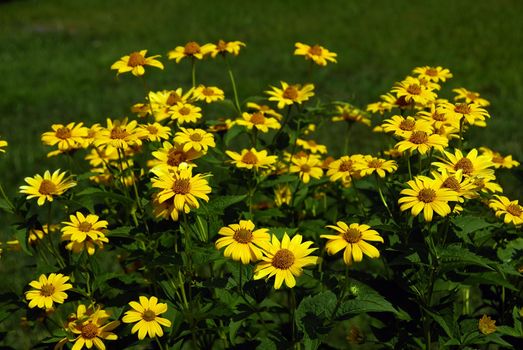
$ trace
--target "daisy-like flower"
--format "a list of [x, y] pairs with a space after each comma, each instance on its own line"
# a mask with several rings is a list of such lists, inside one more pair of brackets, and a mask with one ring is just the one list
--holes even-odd
[[147, 50], [143, 50], [134, 52], [130, 54], [122, 57], [110, 67], [113, 70], [117, 70], [117, 75], [128, 72], [130, 72], [135, 76], [140, 76], [144, 75], [145, 71], [144, 66], [150, 66], [158, 68], [163, 70], [164, 68], [163, 64], [159, 61], [155, 59], [161, 56], [157, 55], [146, 57]]
[[147, 334], [151, 338], [163, 336], [164, 332], [161, 326], [169, 328], [171, 327], [171, 321], [165, 318], [159, 317], [163, 313], [167, 312], [168, 307], [166, 303], [158, 303], [158, 299], [153, 296], [149, 298], [140, 295], [139, 302], [131, 301], [129, 304], [133, 310], [126, 311], [122, 319], [123, 323], [135, 323], [131, 331], [132, 334], [138, 332], [138, 339], [143, 340]]
[[253, 222], [249, 220], [240, 220], [239, 224], [231, 224], [220, 229], [218, 233], [223, 236], [216, 241], [215, 245], [218, 250], [225, 247], [224, 256], [229, 257], [236, 261], [240, 261], [244, 264], [248, 264], [260, 260], [263, 256], [261, 248], [270, 242], [270, 236], [267, 229], [255, 229], [255, 226]]
[[[172, 117], [172, 107], [177, 105], [179, 103], [183, 104], [187, 103], [192, 93], [192, 89], [184, 93], [183, 92], [182, 88], [179, 88], [175, 90], [164, 90], [155, 92], [151, 91], [148, 95], [149, 103], [144, 104], [147, 112], [143, 116], [148, 114], [152, 114], [157, 122], [167, 119]], [[152, 113], [151, 110], [151, 105], [152, 107]]]
[[454, 118], [458, 120], [464, 119], [468, 124], [483, 127], [487, 126], [486, 125], [485, 119], [490, 117], [489, 113], [477, 103], [468, 104], [466, 103], [460, 103], [454, 104], [450, 103], [446, 103], [441, 105], [443, 113], [449, 114], [451, 118]]
[[485, 177], [477, 176], [476, 177], [472, 177], [472, 180], [477, 192], [492, 193], [503, 192], [502, 188], [498, 183], [494, 182], [496, 180], [495, 176], [489, 176]]
[[488, 316], [484, 314], [481, 318], [478, 323], [478, 328], [482, 334], [487, 335], [488, 335], [495, 332], [497, 328], [495, 324], [496, 322], [497, 321], [491, 319], [490, 316]]
[[264, 113], [260, 112], [250, 113], [244, 112], [242, 115], [242, 119], [237, 119], [236, 124], [244, 126], [251, 130], [254, 128], [266, 134], [269, 130], [269, 128], [274, 129], [279, 129], [281, 126], [277, 119], [265, 116]]
[[168, 171], [154, 173], [158, 176], [152, 179], [152, 187], [160, 189], [158, 193], [158, 203], [171, 202], [174, 206], [171, 216], [175, 222], [179, 217], [179, 212], [189, 213], [192, 208], [199, 208], [198, 198], [208, 202], [210, 198], [206, 195], [211, 192], [211, 188], [205, 178], [202, 174], [197, 174], [193, 176], [191, 167], [185, 166], [181, 166], [174, 172]]
[[285, 280], [286, 287], [293, 288], [296, 284], [296, 277], [301, 275], [305, 266], [318, 264], [319, 257], [309, 255], [318, 248], [309, 248], [314, 242], [308, 241], [302, 242], [302, 235], [296, 234], [291, 240], [285, 232], [281, 243], [275, 235], [272, 235], [272, 241], [264, 247], [264, 255], [261, 262], [256, 265], [253, 278], [256, 280], [264, 278], [270, 278], [275, 275], [274, 289], [279, 289]]
[[503, 156], [499, 153], [492, 150], [486, 147], [480, 147], [479, 150], [481, 151], [482, 155], [485, 155], [492, 158], [492, 161], [496, 169], [503, 168], [510, 169], [514, 167], [516, 167], [520, 165], [520, 163], [512, 158], [512, 155]]
[[277, 156], [269, 156], [267, 150], [258, 151], [254, 148], [249, 149], [243, 149], [240, 154], [236, 152], [226, 150], [226, 154], [233, 159], [233, 163], [239, 168], [253, 169], [257, 171], [260, 169], [269, 168], [275, 164], [277, 160]]
[[0, 140], [0, 153], [5, 153], [5, 149], [8, 145], [8, 142], [4, 140]]
[[209, 44], [201, 46], [196, 42], [192, 40], [183, 46], [177, 46], [175, 49], [168, 52], [168, 58], [171, 60], [176, 60], [176, 63], [180, 63], [181, 59], [188, 58], [202, 60], [210, 51], [211, 48]]
[[523, 206], [519, 205], [518, 200], [511, 201], [506, 196], [495, 195], [496, 198], [489, 201], [489, 207], [495, 210], [496, 217], [500, 217], [504, 215], [503, 219], [505, 224], [512, 223], [517, 226], [523, 224]]
[[195, 123], [199, 121], [202, 117], [201, 108], [188, 103], [179, 102], [170, 108], [170, 117], [174, 120], [179, 124], [191, 123]]
[[363, 158], [363, 156], [358, 154], [359, 155], [346, 156], [342, 156], [341, 158], [331, 162], [328, 166], [327, 174], [330, 178], [330, 181], [336, 181], [340, 180], [345, 181], [349, 180], [354, 177], [359, 178], [360, 173], [361, 172], [355, 169], [355, 164]]
[[472, 149], [465, 157], [459, 149], [456, 149], [454, 153], [445, 151], [444, 154], [445, 158], [438, 158], [443, 162], [435, 162], [431, 163], [439, 169], [446, 169], [450, 172], [453, 173], [461, 169], [465, 176], [479, 177], [486, 178], [494, 176], [494, 170], [490, 168], [494, 166], [492, 158], [486, 155], [478, 155], [478, 149]]
[[459, 126], [460, 122], [459, 119], [457, 119], [455, 114], [450, 114], [445, 112], [439, 105], [435, 104], [431, 104], [430, 111], [421, 111], [417, 114], [421, 120], [428, 121], [434, 128], [438, 129], [444, 126], [448, 126], [459, 130]]
[[297, 42], [295, 44], [295, 48], [294, 55], [299, 55], [304, 56], [306, 60], [311, 60], [317, 64], [321, 66], [326, 66], [328, 62], [337, 63], [336, 59], [337, 55], [336, 53], [330, 51], [322, 46], [316, 44], [312, 46]]
[[70, 278], [61, 274], [52, 273], [47, 276], [43, 274], [39, 277], [38, 281], [34, 280], [28, 284], [34, 289], [25, 292], [26, 298], [29, 302], [29, 308], [39, 307], [37, 308], [51, 309], [54, 303], [62, 304], [68, 296], [65, 291], [74, 287], [70, 284], [66, 283]]
[[105, 236], [105, 232], [109, 223], [104, 220], [99, 220], [98, 216], [93, 214], [89, 214], [85, 217], [80, 211], [75, 214], [70, 216], [70, 222], [62, 222], [65, 226], [61, 229], [62, 235], [62, 240], [71, 241], [66, 245], [66, 249], [71, 250], [76, 253], [80, 252], [85, 249], [89, 255], [93, 255], [95, 252], [95, 246], [102, 248], [104, 243], [108, 243], [108, 240]]
[[204, 101], [207, 103], [211, 103], [216, 101], [220, 101], [224, 100], [224, 92], [220, 88], [212, 86], [206, 86], [200, 85], [193, 90], [192, 96], [198, 101]]
[[281, 89], [276, 87], [271, 87], [272, 90], [265, 91], [269, 96], [270, 94], [269, 101], [276, 101], [278, 109], [283, 109], [286, 105], [301, 104], [306, 101], [311, 97], [314, 96], [314, 84], [307, 84], [303, 86], [299, 85], [289, 85], [288, 83], [281, 81]]
[[84, 305], [79, 305], [76, 314], [71, 315], [70, 319], [72, 319], [68, 327], [73, 334], [77, 334], [77, 337], [73, 340], [74, 344], [71, 350], [81, 350], [84, 346], [88, 349], [90, 349], [94, 346], [99, 350], [105, 350], [106, 347], [102, 340], [117, 340], [118, 336], [112, 332], [116, 327], [120, 325], [120, 321], [114, 321], [106, 323], [110, 315], [107, 311], [99, 309], [95, 310], [90, 307], [88, 308]]
[[95, 139], [99, 134], [99, 133], [102, 129], [102, 128], [99, 123], [94, 123], [91, 127], [87, 128], [87, 133], [84, 137], [82, 142], [82, 146], [83, 148], [87, 148], [93, 144]]
[[230, 55], [238, 56], [241, 48], [246, 46], [244, 42], [238, 41], [233, 41], [227, 42], [221, 39], [215, 44], [207, 44], [206, 50], [210, 53], [211, 57], [214, 58], [219, 54], [223, 56], [227, 54], [232, 54]]
[[406, 183], [410, 188], [404, 189], [399, 193], [404, 196], [398, 200], [401, 212], [410, 209], [413, 216], [417, 216], [423, 211], [425, 221], [432, 221], [434, 212], [443, 217], [451, 213], [451, 210], [448, 202], [453, 201], [459, 201], [458, 194], [454, 191], [448, 188], [441, 188], [439, 182], [424, 176], [418, 176]]
[[394, 147], [399, 150], [397, 151], [404, 152], [408, 150], [412, 153], [413, 151], [417, 151], [421, 154], [426, 154], [430, 149], [434, 148], [441, 152], [448, 146], [448, 139], [438, 134], [434, 134], [428, 133], [424, 131], [413, 131], [410, 135], [405, 137], [405, 139], [397, 143]]
[[367, 155], [357, 161], [354, 166], [355, 170], [360, 172], [360, 176], [362, 177], [370, 175], [375, 172], [379, 177], [384, 178], [387, 173], [392, 173], [397, 170], [398, 167], [396, 162], [393, 160], [387, 160], [380, 158], [375, 157]]
[[323, 175], [323, 170], [321, 167], [321, 163], [322, 163], [319, 159], [311, 157], [304, 157], [296, 158], [292, 157], [292, 164], [289, 170], [290, 173], [298, 173], [300, 178], [305, 184], [309, 182], [311, 178], [320, 179]]
[[457, 88], [455, 89], [451, 90], [457, 94], [454, 98], [455, 101], [459, 101], [461, 100], [468, 104], [472, 103], [476, 103], [482, 107], [486, 107], [490, 105], [489, 101], [485, 99], [480, 97], [480, 94], [476, 92], [470, 91], [464, 88]]
[[376, 102], [368, 104], [366, 108], [366, 111], [372, 113], [377, 113], [381, 115], [382, 115], [387, 112], [390, 112], [393, 107], [394, 106], [390, 104], [383, 101], [378, 101], [380, 102]]
[[312, 152], [314, 154], [318, 153], [322, 154], [326, 154], [327, 152], [327, 147], [324, 145], [318, 144], [313, 140], [309, 140], [299, 139], [299, 137], [296, 141], [296, 145], [304, 149], [305, 150]]
[[81, 148], [85, 138], [88, 133], [88, 128], [84, 127], [82, 123], [75, 124], [74, 122], [66, 125], [58, 124], [53, 124], [51, 127], [53, 131], [43, 133], [41, 139], [43, 143], [50, 146], [54, 146], [56, 145], [58, 149], [62, 151], [66, 151], [74, 149]]
[[112, 148], [96, 149], [91, 149], [90, 153], [85, 156], [85, 160], [89, 161], [89, 164], [93, 167], [105, 166], [110, 163], [118, 160], [118, 154], [117, 149], [110, 147]]
[[168, 140], [171, 134], [171, 130], [168, 126], [164, 126], [157, 122], [153, 123], [149, 123], [146, 125], [141, 125], [143, 132], [140, 134], [149, 141], [156, 142], [154, 141]]
[[267, 115], [276, 118], [277, 120], [281, 120], [282, 119], [282, 115], [267, 105], [262, 105], [252, 102], [247, 102], [247, 103], [246, 107], [251, 110], [261, 112], [265, 115]]
[[385, 120], [381, 126], [386, 133], [393, 133], [398, 136], [403, 137], [407, 137], [411, 135], [415, 131], [422, 131], [426, 133], [432, 133], [433, 128], [432, 128], [431, 124], [423, 120], [417, 120], [412, 117], [405, 117], [397, 115]]
[[322, 235], [319, 237], [328, 239], [326, 246], [326, 250], [329, 255], [334, 255], [344, 249], [343, 257], [345, 264], [350, 265], [354, 262], [361, 262], [364, 254], [371, 258], [378, 258], [380, 255], [379, 251], [372, 245], [366, 241], [377, 242], [384, 242], [384, 241], [377, 231], [371, 229], [371, 227], [367, 225], [354, 223], [349, 225], [342, 221], [338, 221], [335, 226], [331, 225], [325, 226], [338, 232], [338, 235]]
[[438, 83], [439, 81], [444, 82], [448, 79], [452, 78], [453, 76], [449, 69], [439, 66], [435, 67], [425, 66], [423, 67], [418, 67], [413, 70], [413, 74], [417, 74], [419, 79], [424, 79]]
[[77, 183], [69, 178], [65, 178], [66, 173], [62, 171], [62, 174], [59, 169], [52, 174], [47, 170], [45, 172], [43, 177], [38, 174], [33, 177], [27, 177], [23, 180], [29, 185], [20, 186], [20, 192], [23, 193], [28, 194], [27, 199], [37, 198], [37, 205], [42, 206], [46, 201], [52, 202], [55, 197], [61, 195], [70, 188], [74, 187]]
[[159, 171], [176, 170], [180, 164], [185, 163], [189, 165], [193, 165], [192, 161], [201, 157], [204, 153], [196, 151], [192, 148], [185, 152], [182, 144], [178, 144], [176, 143], [172, 144], [166, 141], [162, 143], [162, 147], [151, 153], [155, 159], [148, 163], [148, 165], [152, 166], [151, 172], [155, 173]]
[[341, 105], [336, 105], [336, 115], [331, 118], [332, 122], [338, 122], [343, 121], [351, 123], [358, 123], [363, 124], [367, 126], [371, 126], [371, 122], [367, 115], [364, 111], [349, 104], [345, 104]]
[[281, 186], [276, 186], [274, 189], [274, 201], [277, 207], [281, 207], [284, 204], [290, 205], [292, 198], [292, 192], [290, 186], [286, 185], [279, 185]]
[[132, 121], [128, 122], [126, 117], [122, 120], [115, 120], [107, 119], [107, 127], [100, 130], [94, 141], [94, 146], [104, 146], [118, 148], [126, 150], [131, 146], [142, 145], [141, 139], [144, 135], [143, 131], [138, 125], [137, 121]]
[[437, 95], [424, 85], [423, 82], [415, 78], [410, 77], [405, 80], [398, 83], [396, 85], [391, 91], [396, 93], [397, 98], [403, 98], [408, 103], [414, 103], [419, 104], [423, 106], [435, 101]]
[[181, 127], [179, 132], [175, 133], [174, 142], [183, 145], [183, 151], [187, 152], [192, 149], [197, 152], [202, 152], [206, 153], [209, 147], [215, 147], [214, 134], [209, 133], [202, 129], [197, 129], [185, 128]]
[[[41, 240], [48, 234], [49, 234], [49, 224], [45, 224], [40, 227], [34, 227], [28, 230], [28, 243], [32, 245], [36, 244], [37, 243]], [[51, 225], [51, 232], [53, 232], [57, 230], [58, 226], [56, 225]]]
[[452, 173], [445, 169], [441, 169], [441, 172], [432, 172], [433, 177], [438, 184], [439, 182], [441, 188], [447, 188], [454, 191], [458, 194], [460, 203], [464, 202], [464, 198], [470, 199], [475, 197], [477, 188], [472, 178], [463, 176], [462, 170], [458, 170], [457, 172], [452, 172]]

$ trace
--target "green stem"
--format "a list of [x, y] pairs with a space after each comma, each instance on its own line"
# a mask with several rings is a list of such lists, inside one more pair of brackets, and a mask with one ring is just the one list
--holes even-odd
[[191, 60], [191, 69], [192, 85], [193, 90], [196, 86], [196, 61], [194, 57], [192, 57]]
[[164, 350], [164, 348], [159, 339], [157, 338], [159, 337], [155, 337], [156, 342], [160, 349], [160, 350]]
[[412, 176], [411, 164], [410, 159], [410, 154], [407, 154], [407, 162], [409, 177], [411, 181], [413, 177]]
[[349, 135], [353, 125], [353, 123], [349, 121], [348, 123], [347, 121], [347, 128], [344, 141], [343, 155], [348, 155], [349, 143]]
[[463, 116], [460, 120], [459, 135], [459, 147], [460, 151], [462, 149], [463, 137], [463, 130], [465, 118]]
[[379, 176], [375, 173], [375, 177], [378, 190], [380, 198], [386, 209], [391, 218], [393, 218], [393, 215], [384, 197], [383, 193], [381, 189]]
[[289, 300], [290, 304], [290, 320], [292, 327], [292, 343], [295, 347], [297, 346], [296, 337], [295, 313], [296, 311], [296, 298], [295, 293], [293, 288], [290, 288], [289, 292], [290, 292]]
[[272, 140], [271, 145], [275, 145], [274, 144], [288, 122], [290, 118], [290, 114], [292, 107], [292, 105], [289, 105], [287, 109], [287, 112], [282, 123], [280, 128], [275, 135]]
[[345, 276], [343, 288], [340, 293], [340, 295], [338, 299], [334, 309], [331, 315], [331, 321], [333, 320], [342, 302], [345, 297], [348, 287], [349, 283], [349, 265], [345, 264]]
[[8, 205], [11, 210], [14, 210], [14, 206], [7, 196], [5, 192], [1, 183], [0, 184], [0, 192], [2, 196]]
[[241, 116], [241, 109], [238, 96], [234, 75], [231, 68], [228, 60], [226, 55], [223, 56], [227, 66], [229, 76], [233, 90], [235, 101], [235, 105], [238, 112], [239, 116]]

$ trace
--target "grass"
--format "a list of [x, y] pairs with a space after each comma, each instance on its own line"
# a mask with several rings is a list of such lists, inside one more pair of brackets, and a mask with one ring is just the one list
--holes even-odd
[[[190, 40], [206, 42], [221, 38], [246, 42], [248, 46], [233, 63], [242, 97], [261, 94], [268, 86], [281, 80], [303, 82], [308, 65], [292, 55], [294, 42], [320, 43], [339, 54], [339, 63], [315, 72], [314, 80], [320, 95], [349, 100], [358, 105], [375, 101], [396, 81], [408, 74], [413, 67], [421, 65], [440, 65], [450, 68], [455, 77], [445, 86], [446, 91], [461, 86], [478, 91], [492, 102], [491, 113], [493, 117], [486, 130], [472, 130], [472, 145], [485, 144], [523, 160], [522, 138], [523, 101], [523, 34], [519, 29], [523, 2], [516, 0], [435, 1], [381, 0], [371, 2], [336, 0], [325, 2], [305, 0], [299, 2], [230, 0], [226, 2], [194, 0], [167, 1], [91, 0], [88, 6], [82, 1], [62, 0], [36, 1], [10, 1], [0, 5], [0, 135], [11, 143], [8, 152], [0, 161], [1, 181], [9, 185], [8, 192], [14, 194], [24, 177], [61, 164], [55, 160], [46, 158], [47, 149], [40, 144], [40, 136], [53, 123], [73, 121], [100, 122], [108, 117], [119, 118], [129, 113], [129, 106], [143, 98], [143, 88], [139, 81], [126, 76], [117, 81], [109, 66], [125, 53], [144, 48], [165, 55], [166, 51]], [[166, 72], [153, 71], [147, 75], [148, 84], [155, 89], [188, 86], [190, 78], [189, 63], [175, 65], [164, 58]], [[198, 67], [198, 77], [204, 82], [221, 86], [232, 96], [221, 61], [206, 61]], [[337, 143], [337, 138], [330, 138], [329, 146]]]

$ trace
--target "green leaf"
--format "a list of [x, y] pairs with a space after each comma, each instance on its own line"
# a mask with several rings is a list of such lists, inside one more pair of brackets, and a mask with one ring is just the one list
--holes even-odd
[[330, 291], [326, 291], [315, 295], [306, 297], [302, 300], [295, 313], [295, 320], [299, 329], [304, 332], [307, 338], [312, 339], [317, 339], [328, 334], [332, 326], [330, 323], [331, 317], [334, 311], [337, 301], [336, 295]]
[[19, 243], [23, 251], [27, 254], [31, 256], [33, 255], [32, 249], [29, 247], [28, 242], [28, 229], [24, 227], [15, 231], [15, 236]]
[[0, 208], [9, 213], [13, 213], [13, 209], [9, 203], [3, 198], [0, 198]]
[[459, 244], [454, 244], [445, 248], [441, 248], [437, 249], [437, 253], [440, 259], [442, 265], [442, 269], [447, 270], [451, 270], [455, 269], [459, 267], [468, 266], [479, 266], [490, 270], [494, 270], [493, 265], [496, 265], [493, 261], [478, 255], [468, 250], [467, 248], [463, 247]]
[[245, 129], [245, 128], [240, 126], [234, 125], [236, 126], [231, 127], [224, 136], [224, 142], [226, 146], [230, 146], [230, 143], [239, 135], [246, 130]]
[[208, 215], [223, 215], [223, 211], [230, 206], [246, 199], [247, 195], [227, 195], [223, 196], [213, 197], [208, 204], [202, 204], [200, 208], [194, 210], [195, 212]]
[[425, 311], [427, 313], [432, 317], [434, 321], [436, 321], [445, 332], [448, 337], [452, 339], [453, 338], [454, 338], [453, 332], [444, 317], [425, 308], [423, 308]]
[[352, 280], [349, 285], [349, 290], [355, 298], [344, 302], [342, 302], [335, 315], [337, 319], [347, 319], [354, 315], [370, 312], [391, 312], [396, 314], [400, 314], [392, 305], [392, 304], [376, 291], [370, 287], [360, 282]]
[[458, 216], [452, 219], [452, 222], [460, 231], [456, 234], [461, 237], [480, 230], [494, 226], [494, 224], [488, 222], [483, 218], [479, 216], [470, 216], [464, 215], [466, 216]]
[[277, 227], [276, 227], [269, 227], [267, 228], [270, 234], [274, 234], [280, 241], [282, 239], [285, 233], [287, 233], [291, 238], [298, 230], [298, 228]]
[[136, 204], [132, 199], [122, 195], [112, 192], [104, 191], [100, 189], [96, 188], [88, 188], [76, 194], [76, 198], [81, 203], [83, 198], [90, 200], [96, 199], [100, 201], [104, 201], [107, 199], [111, 199], [115, 201], [124, 205], [130, 205], [132, 206]]
[[507, 280], [504, 278], [503, 274], [496, 272], [482, 272], [480, 273], [466, 273], [467, 278], [465, 279], [463, 283], [473, 286], [478, 285], [496, 285], [501, 286], [518, 292], [518, 288], [517, 288]]

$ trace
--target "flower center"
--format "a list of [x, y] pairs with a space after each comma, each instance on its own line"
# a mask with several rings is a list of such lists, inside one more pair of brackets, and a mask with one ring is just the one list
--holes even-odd
[[171, 166], [177, 166], [181, 163], [186, 161], [187, 159], [184, 153], [173, 148], [169, 150], [167, 157], [167, 164]]
[[171, 92], [166, 101], [166, 104], [170, 106], [172, 106], [177, 103], [182, 101], [181, 97], [175, 92]]
[[425, 203], [429, 203], [433, 202], [436, 197], [436, 192], [432, 189], [422, 189], [418, 194], [418, 199], [423, 202]]
[[202, 90], [202, 94], [206, 96], [213, 96], [215, 94], [213, 89], [207, 87]]
[[124, 139], [129, 135], [125, 129], [118, 126], [115, 126], [111, 131], [110, 138], [113, 139]]
[[425, 71], [425, 73], [426, 75], [434, 77], [438, 75], [438, 70], [434, 68], [430, 68]]
[[89, 323], [81, 327], [81, 334], [83, 338], [88, 339], [92, 339], [96, 337], [98, 333], [98, 328], [95, 324], [91, 323]]
[[317, 145], [317, 143], [313, 140], [308, 140], [307, 143], [310, 147], [316, 147]]
[[340, 172], [348, 172], [352, 170], [352, 166], [353, 162], [350, 160], [346, 161], [344, 161], [340, 164], [339, 169]]
[[381, 168], [383, 161], [378, 159], [374, 159], [369, 162], [368, 163], [368, 167], [371, 168]]
[[292, 86], [288, 86], [283, 92], [283, 98], [293, 100], [297, 99], [298, 95], [298, 91], [296, 87]]
[[43, 195], [49, 195], [55, 193], [56, 189], [56, 186], [52, 181], [44, 179], [41, 183], [38, 191]]
[[470, 106], [468, 104], [464, 103], [457, 105], [454, 110], [456, 113], [463, 114], [470, 114], [471, 110]]
[[55, 286], [51, 284], [43, 284], [40, 289], [40, 294], [43, 296], [48, 297], [52, 295], [55, 291]]
[[184, 48], [184, 54], [187, 55], [192, 55], [196, 54], [200, 52], [200, 45], [197, 43], [193, 41], [191, 41], [186, 44]]
[[307, 173], [311, 171], [311, 167], [307, 164], [302, 164], [300, 168], [301, 172]]
[[182, 107], [178, 112], [182, 115], [189, 115], [191, 111], [191, 109], [187, 107]]
[[290, 268], [293, 264], [295, 260], [295, 256], [294, 255], [290, 250], [286, 249], [280, 249], [274, 256], [272, 260], [272, 264], [274, 268], [285, 270]]
[[410, 135], [409, 141], [415, 144], [423, 144], [427, 142], [428, 140], [428, 136], [426, 132], [422, 131], [414, 131], [411, 136]]
[[148, 132], [151, 134], [156, 135], [158, 133], [158, 129], [154, 126], [153, 125], [149, 125], [147, 128]]
[[92, 224], [86, 221], [82, 222], [78, 225], [78, 230], [84, 232], [89, 232], [91, 230], [92, 226]]
[[462, 169], [464, 174], [470, 175], [473, 172], [474, 168], [473, 164], [471, 160], [465, 157], [461, 159], [454, 165], [454, 168], [456, 171], [460, 169]]
[[198, 142], [202, 141], [203, 140], [203, 136], [199, 133], [194, 133], [190, 135], [190, 137], [191, 141]]
[[129, 55], [129, 59], [127, 65], [130, 67], [143, 66], [145, 63], [145, 59], [143, 55], [139, 52], [134, 52]]
[[71, 137], [71, 131], [69, 128], [65, 127], [62, 127], [55, 131], [55, 136], [60, 139], [67, 139]]
[[432, 118], [437, 121], [446, 121], [446, 118], [444, 113], [436, 113], [436, 112], [432, 114]]
[[353, 228], [349, 228], [343, 233], [343, 237], [348, 243], [352, 243], [352, 244], [356, 243], [360, 241], [362, 235], [360, 231], [357, 229]]
[[400, 129], [406, 131], [412, 131], [415, 127], [415, 120], [411, 119], [406, 119], [402, 121], [401, 122], [399, 126]]
[[469, 100], [473, 101], [477, 99], [479, 96], [479, 94], [470, 92], [466, 94], [466, 96]]
[[156, 316], [155, 312], [149, 309], [146, 309], [143, 314], [142, 316], [143, 320], [147, 321], [148, 322], [153, 321], [156, 317]]
[[253, 114], [252, 113], [250, 120], [250, 122], [254, 124], [261, 125], [265, 123], [265, 119], [266, 119], [263, 114], [264, 113], [257, 112]]
[[502, 155], [496, 154], [495, 154], [492, 159], [492, 162], [499, 164], [503, 164], [504, 162], [504, 157], [500, 156]]
[[442, 187], [451, 189], [457, 192], [459, 192], [461, 188], [460, 182], [454, 177], [449, 177], [442, 183]]
[[511, 203], [506, 209], [508, 213], [509, 213], [514, 216], [519, 217], [520, 217], [523, 212], [523, 211], [520, 206], [514, 203]]
[[421, 92], [421, 86], [417, 84], [412, 84], [408, 86], [407, 91], [409, 94], [414, 95], [419, 95]]
[[245, 153], [242, 158], [242, 162], [248, 164], [257, 164], [258, 160], [257, 156], [253, 153], [253, 152], [249, 151]]
[[323, 50], [322, 50], [321, 46], [317, 45], [315, 45], [311, 47], [310, 48], [308, 51], [311, 55], [320, 56], [321, 56]]
[[483, 189], [485, 187], [485, 183], [484, 179], [480, 178], [477, 178], [474, 182], [473, 184], [479, 189]]
[[227, 48], [227, 43], [225, 41], [221, 40], [219, 40], [216, 46], [217, 50], [220, 51], [225, 51]]
[[247, 229], [241, 228], [235, 232], [233, 236], [233, 239], [238, 242], [244, 244], [246, 244], [252, 241], [253, 236], [251, 231]]
[[172, 187], [173, 191], [177, 194], [182, 194], [184, 195], [190, 192], [191, 187], [189, 179], [176, 179]]

